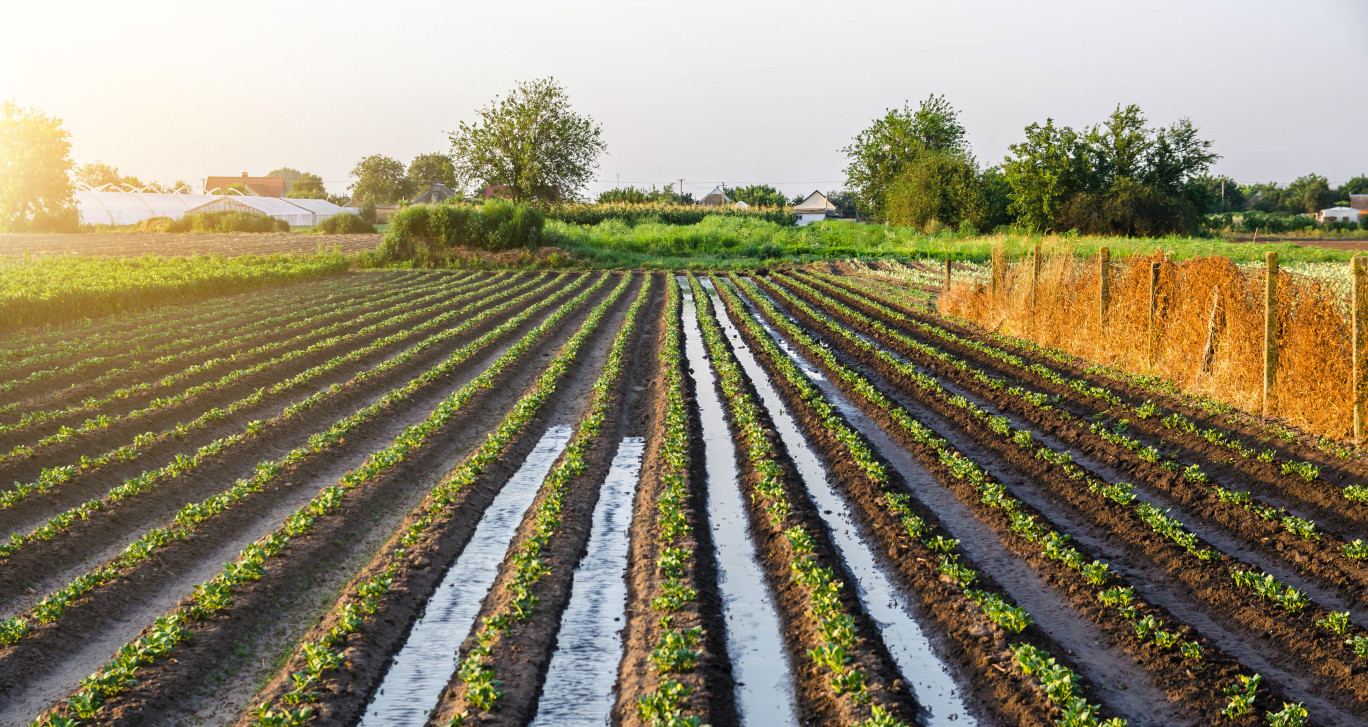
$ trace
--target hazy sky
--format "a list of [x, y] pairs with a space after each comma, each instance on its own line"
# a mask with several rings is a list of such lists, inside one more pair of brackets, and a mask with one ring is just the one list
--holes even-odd
[[1138, 103], [1153, 123], [1189, 116], [1223, 157], [1214, 168], [1243, 181], [1287, 181], [1311, 171], [1328, 176], [1333, 185], [1368, 170], [1368, 3], [1363, 0], [1167, 0], [1138, 3], [1103, 0], [906, 0], [902, 2], [674, 2], [599, 0], [568, 2], [368, 2], [83, 1], [7, 3], [0, 53], [0, 96], [59, 116], [73, 133], [76, 162], [105, 161], [145, 180], [170, 181], [288, 166], [320, 174], [339, 193], [359, 158], [379, 152], [407, 162], [418, 153], [447, 150], [446, 132], [518, 81], [554, 74], [568, 88], [574, 107], [602, 123], [608, 150], [591, 191], [622, 184], [662, 185], [681, 178], [697, 194], [717, 184], [773, 183], [790, 194], [838, 187], [843, 180], [841, 147], [884, 109], [940, 92], [959, 110], [980, 163], [998, 163], [1026, 125], [1049, 117], [1076, 127], [1098, 122], [1118, 103]]

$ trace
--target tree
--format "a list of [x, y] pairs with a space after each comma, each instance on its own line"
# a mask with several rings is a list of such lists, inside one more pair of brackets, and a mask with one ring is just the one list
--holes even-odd
[[363, 158], [354, 168], [351, 174], [358, 180], [348, 187], [355, 198], [364, 200], [368, 199], [377, 204], [392, 204], [409, 195], [410, 184], [406, 178], [404, 165], [398, 160], [379, 154]]
[[1288, 210], [1294, 213], [1307, 213], [1314, 214], [1333, 203], [1334, 193], [1329, 186], [1328, 181], [1325, 177], [1314, 174], [1308, 174], [1296, 179], [1285, 188], [1283, 201]]
[[421, 193], [434, 184], [442, 184], [453, 189], [457, 186], [455, 178], [454, 163], [449, 155], [438, 153], [417, 155], [410, 164], [407, 171], [407, 177], [415, 193]]
[[1208, 213], [1219, 213], [1240, 212], [1244, 210], [1247, 204], [1246, 187], [1242, 187], [1232, 178], [1223, 175], [1219, 176], [1202, 175], [1195, 181], [1205, 188], [1205, 196], [1209, 201], [1204, 211]]
[[284, 196], [288, 198], [305, 199], [327, 199], [328, 195], [321, 177], [313, 173], [301, 172], [289, 186]]
[[601, 138], [601, 126], [588, 117], [580, 115], [571, 108], [565, 90], [553, 77], [519, 84], [507, 97], [497, 99], [478, 112], [479, 120], [473, 124], [461, 123], [458, 130], [450, 135], [457, 179], [463, 185], [475, 183], [506, 186], [514, 202], [551, 201], [573, 198], [591, 180], [598, 158], [607, 148]]
[[122, 182], [119, 170], [113, 166], [100, 161], [79, 166], [75, 170], [75, 181], [93, 188], [97, 188], [103, 185], [108, 184], [117, 186]]
[[1106, 121], [1078, 133], [1067, 126], [1056, 128], [1052, 120], [1026, 127], [1026, 141], [1011, 146], [1004, 168], [1011, 199], [1010, 209], [1020, 223], [1035, 229], [1076, 229], [1087, 233], [1152, 235], [1196, 229], [1210, 204], [1209, 194], [1201, 179], [1218, 156], [1211, 151], [1211, 142], [1200, 138], [1196, 127], [1186, 118], [1164, 128], [1149, 128], [1138, 106], [1118, 106]]
[[846, 186], [854, 191], [865, 214], [877, 219], [883, 218], [885, 195], [903, 169], [924, 152], [944, 152], [968, 156], [965, 130], [958, 120], [958, 112], [941, 96], [930, 95], [914, 112], [906, 102], [902, 109], [887, 109], [884, 116], [859, 133], [852, 142], [841, 150], [848, 158]]
[[921, 154], [899, 174], [886, 196], [885, 208], [888, 220], [894, 224], [924, 228], [932, 219], [956, 229], [965, 221], [980, 229], [986, 221], [986, 207], [979, 174], [972, 161], [953, 151], [935, 151]]
[[788, 202], [787, 197], [771, 185], [750, 185], [733, 189], [724, 187], [724, 192], [732, 201], [745, 202], [748, 206], [757, 207], [784, 207]]
[[637, 204], [643, 204], [649, 201], [649, 191], [631, 186], [605, 190], [598, 195], [596, 202], [602, 204], [614, 203]]
[[[857, 217], [857, 201], [856, 196], [853, 192], [846, 190], [830, 190], [825, 195], [828, 201], [837, 208], [841, 217], [852, 218]], [[800, 195], [791, 202], [793, 207], [805, 200], [807, 195]]]
[[1347, 181], [1336, 190], [1336, 198], [1347, 202], [1350, 195], [1359, 195], [1368, 194], [1368, 175], [1360, 175]]
[[0, 232], [26, 231], [76, 231], [79, 220], [71, 177], [73, 163], [70, 156], [70, 134], [58, 118], [46, 115], [36, 108], [22, 108], [12, 102], [0, 103]]
[[[289, 193], [295, 183], [304, 173], [292, 168], [286, 167], [282, 167], [268, 172], [267, 177], [282, 177], [284, 180], [284, 192], [287, 197], [291, 196]], [[295, 197], [298, 198], [309, 198], [307, 197]]]

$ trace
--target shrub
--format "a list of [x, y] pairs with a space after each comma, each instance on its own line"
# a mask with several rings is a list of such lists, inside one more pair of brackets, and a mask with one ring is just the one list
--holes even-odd
[[316, 232], [322, 234], [359, 234], [376, 232], [375, 226], [358, 215], [349, 213], [335, 215], [324, 220], [315, 227]]
[[166, 232], [193, 232], [216, 233], [239, 232], [289, 232], [289, 224], [282, 220], [278, 220], [266, 215], [236, 211], [215, 211], [195, 214], [188, 214], [166, 226]]
[[168, 231], [174, 221], [168, 217], [153, 217], [141, 221], [138, 225], [139, 232], [152, 232], [159, 233]]
[[374, 199], [368, 196], [365, 199], [359, 213], [360, 218], [366, 222], [375, 223], [377, 220], [377, 216], [376, 205]]
[[521, 247], [535, 248], [541, 243], [544, 218], [536, 208], [500, 200], [493, 200], [481, 206], [467, 205], [414, 205], [398, 211], [391, 220], [390, 229], [380, 250], [380, 257], [385, 261], [410, 260], [424, 264], [439, 263], [457, 248], [473, 249], [495, 252]]
[[734, 217], [746, 219], [763, 220], [786, 226], [792, 226], [797, 222], [791, 208], [767, 208], [735, 209], [729, 206], [717, 207], [660, 203], [602, 203], [598, 204], [564, 204], [551, 207], [546, 212], [547, 218], [579, 225], [597, 225], [607, 220], [620, 220], [632, 225], [647, 223], [678, 225], [694, 225], [709, 217]]

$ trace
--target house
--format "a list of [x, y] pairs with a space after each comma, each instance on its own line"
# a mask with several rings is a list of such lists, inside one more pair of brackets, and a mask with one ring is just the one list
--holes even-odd
[[283, 198], [286, 180], [282, 177], [251, 177], [244, 171], [239, 177], [209, 176], [205, 182], [205, 191], [209, 194], [228, 194], [230, 189], [239, 185], [247, 190], [250, 196]]
[[797, 226], [804, 226], [825, 219], [829, 216], [838, 216], [839, 210], [819, 191], [815, 190], [809, 196], [793, 208], [793, 212], [798, 215]]
[[742, 201], [737, 201], [733, 207], [734, 209], [739, 210], [745, 210], [749, 208], [749, 206], [746, 202]]
[[1363, 211], [1352, 207], [1332, 207], [1320, 211], [1317, 215], [1317, 222], [1323, 223], [1334, 222], [1358, 222], [1360, 215]]
[[1359, 210], [1364, 213], [1368, 213], [1368, 194], [1349, 194], [1349, 207], [1353, 209]]
[[700, 200], [698, 204], [706, 206], [722, 206], [733, 201], [723, 192], [723, 188], [720, 184], [711, 192]]

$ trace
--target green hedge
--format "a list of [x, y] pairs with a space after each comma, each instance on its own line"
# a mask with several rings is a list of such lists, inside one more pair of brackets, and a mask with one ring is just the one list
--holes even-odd
[[415, 205], [399, 210], [390, 220], [389, 230], [378, 254], [385, 261], [411, 260], [421, 263], [439, 263], [452, 251], [458, 248], [475, 249], [496, 252], [521, 247], [534, 248], [540, 246], [545, 219], [535, 207], [494, 200], [481, 205]]
[[663, 203], [608, 203], [604, 204], [567, 204], [553, 206], [546, 211], [546, 217], [571, 224], [584, 225], [596, 225], [610, 219], [621, 220], [634, 225], [641, 222], [656, 222], [673, 225], [694, 225], [709, 217], [732, 217], [754, 220], [762, 220], [785, 226], [795, 225], [797, 218], [790, 208], [767, 208], [738, 210], [731, 207], [711, 207], [699, 205], [683, 205]]

